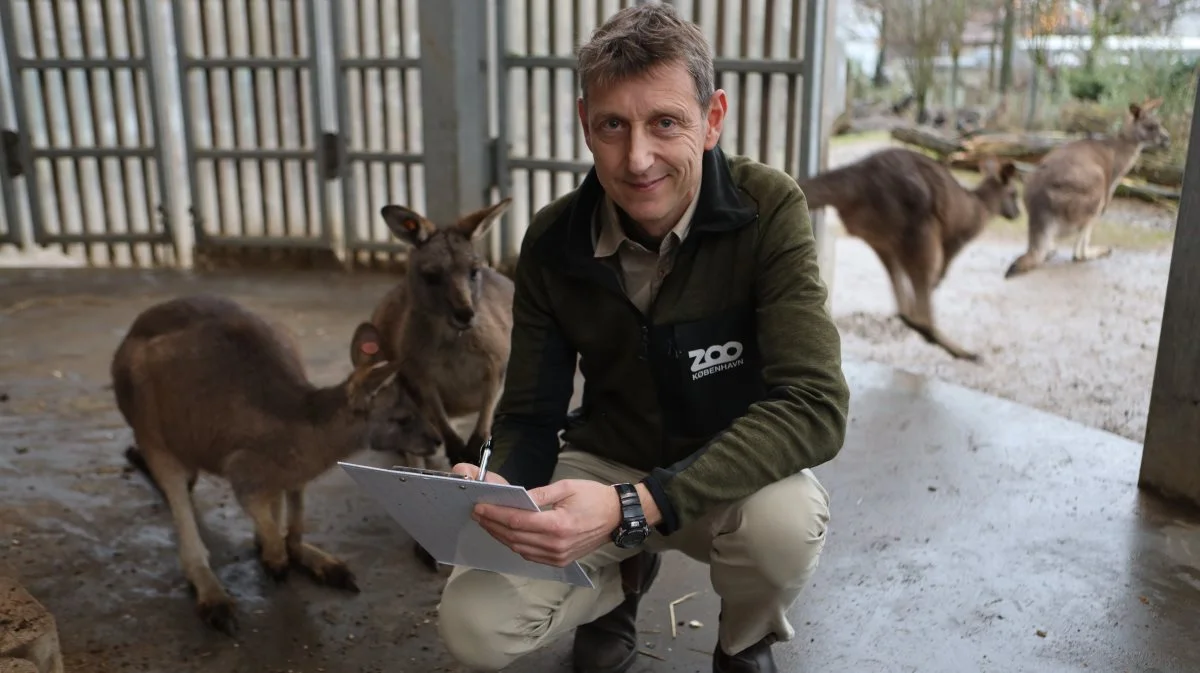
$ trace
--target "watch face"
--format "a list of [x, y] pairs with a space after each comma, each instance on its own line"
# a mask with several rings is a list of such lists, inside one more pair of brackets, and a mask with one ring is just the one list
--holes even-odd
[[640, 544], [648, 537], [649, 531], [643, 527], [638, 529], [630, 530], [619, 533], [615, 542], [618, 547], [627, 548]]

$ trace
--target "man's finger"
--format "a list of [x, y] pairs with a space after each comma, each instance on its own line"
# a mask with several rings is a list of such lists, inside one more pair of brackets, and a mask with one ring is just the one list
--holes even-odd
[[551, 483], [545, 486], [533, 489], [529, 491], [531, 498], [539, 508], [544, 508], [549, 507], [565, 499], [575, 492], [570, 479]]
[[516, 530], [547, 534], [557, 534], [561, 529], [560, 521], [561, 517], [559, 512], [550, 511], [538, 512], [533, 512], [506, 507], [482, 504], [476, 506], [476, 514], [480, 520], [488, 520], [504, 527]]

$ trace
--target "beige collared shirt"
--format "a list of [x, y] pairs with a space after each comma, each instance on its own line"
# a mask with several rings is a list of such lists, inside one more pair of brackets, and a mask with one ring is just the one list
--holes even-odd
[[593, 226], [594, 257], [599, 258], [614, 258], [623, 289], [634, 305], [645, 314], [657, 295], [663, 281], [673, 266], [676, 252], [688, 234], [698, 201], [699, 189], [679, 221], [663, 239], [657, 252], [650, 250], [626, 235], [619, 222], [615, 204], [606, 196], [596, 211], [597, 226]]

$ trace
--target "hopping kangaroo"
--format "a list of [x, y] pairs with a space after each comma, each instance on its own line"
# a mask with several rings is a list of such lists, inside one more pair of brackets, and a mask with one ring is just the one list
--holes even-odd
[[1015, 165], [989, 158], [979, 164], [984, 179], [973, 189], [964, 188], [944, 166], [922, 154], [902, 148], [884, 149], [856, 162], [799, 182], [811, 210], [829, 205], [836, 209], [848, 233], [865, 241], [875, 251], [888, 273], [901, 320], [931, 343], [936, 344], [956, 358], [978, 361], [979, 356], [950, 341], [935, 325], [931, 297], [956, 255], [983, 230], [989, 220], [998, 213], [1011, 221], [1020, 215], [1014, 181]]
[[[117, 406], [134, 434], [136, 446], [128, 449], [125, 457], [148, 476], [169, 503], [175, 524], [183, 570], [195, 593], [199, 614], [208, 625], [232, 635], [238, 628], [233, 602], [209, 566], [208, 551], [200, 537], [190, 492], [200, 471], [226, 478], [245, 513], [253, 520], [260, 561], [269, 575], [283, 580], [290, 565], [300, 566], [321, 583], [357, 592], [356, 580], [343, 561], [303, 541], [304, 486], [342, 459], [362, 448], [393, 450], [400, 435], [427, 437], [423, 446], [407, 446], [407, 450], [432, 452], [437, 446], [437, 434], [417, 408], [406, 379], [382, 356], [378, 332], [369, 324], [358, 325], [349, 350], [354, 370], [340, 384], [317, 388], [307, 379], [297, 348], [263, 319], [222, 296], [197, 295], [170, 300], [150, 307], [136, 318], [115, 353], [110, 369]], [[282, 530], [284, 498], [286, 502], [286, 538]]]
[[[487, 265], [473, 246], [512, 203], [506, 199], [463, 216], [453, 225], [441, 227], [402, 205], [385, 205], [381, 210], [382, 218], [396, 236], [410, 245], [406, 275], [377, 305], [370, 322], [380, 330], [386, 356], [396, 359], [417, 387], [423, 404], [439, 432], [450, 464], [475, 461], [484, 441], [490, 436], [494, 412], [500, 396], [509, 355], [512, 320], [513, 282]], [[478, 412], [475, 428], [466, 443], [454, 430], [449, 419]]]
[[1153, 112], [1163, 100], [1155, 99], [1140, 104], [1131, 103], [1120, 132], [1113, 138], [1076, 140], [1060, 146], [1047, 153], [1033, 173], [1025, 181], [1024, 199], [1028, 216], [1028, 249], [1010, 265], [1004, 277], [1010, 278], [1038, 267], [1048, 259], [1059, 236], [1077, 234], [1072, 259], [1078, 263], [1111, 255], [1112, 247], [1093, 247], [1090, 243], [1095, 224], [1110, 202], [1119, 182], [1132, 169], [1145, 146], [1166, 147], [1170, 139]]

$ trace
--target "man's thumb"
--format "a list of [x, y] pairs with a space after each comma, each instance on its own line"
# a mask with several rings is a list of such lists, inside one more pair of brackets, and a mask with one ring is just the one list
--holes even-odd
[[571, 494], [571, 490], [567, 482], [559, 481], [537, 488], [530, 490], [529, 493], [535, 504], [541, 509], [545, 509], [554, 505], [563, 500]]

